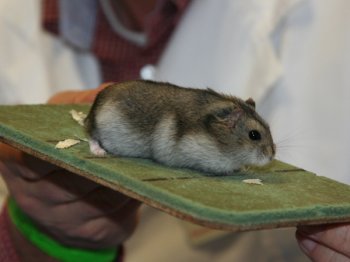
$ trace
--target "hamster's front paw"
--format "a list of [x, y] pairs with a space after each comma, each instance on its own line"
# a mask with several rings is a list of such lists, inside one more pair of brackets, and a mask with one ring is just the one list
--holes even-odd
[[91, 153], [95, 155], [100, 157], [104, 157], [107, 154], [105, 150], [102, 148], [101, 147], [97, 141], [91, 139], [90, 141], [89, 139], [89, 145]]

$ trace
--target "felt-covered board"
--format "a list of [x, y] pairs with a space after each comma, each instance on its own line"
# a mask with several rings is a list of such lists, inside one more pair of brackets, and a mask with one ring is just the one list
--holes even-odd
[[[247, 168], [241, 171], [223, 175], [206, 174], [186, 169], [174, 169], [155, 163], [151, 160], [108, 156], [103, 158], [92, 155], [89, 150], [88, 143], [84, 141], [72, 147], [65, 149], [55, 149], [56, 142], [70, 138], [75, 139], [87, 138], [83, 127], [73, 120], [69, 112], [72, 108], [78, 111], [88, 112], [89, 105], [23, 105], [19, 106], [0, 106], [0, 140], [35, 156], [55, 164], [103, 185], [111, 188], [182, 219], [214, 228], [237, 231], [292, 226], [303, 224], [311, 224], [341, 222], [350, 221], [350, 186], [325, 178], [276, 160], [267, 166], [259, 168]], [[261, 179], [262, 185], [243, 183], [244, 179]]]

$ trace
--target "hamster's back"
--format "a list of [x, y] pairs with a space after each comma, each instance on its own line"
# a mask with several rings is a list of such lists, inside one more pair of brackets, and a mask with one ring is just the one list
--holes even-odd
[[229, 99], [214, 92], [215, 91], [180, 87], [172, 84], [140, 80], [138, 81], [131, 81], [112, 85], [104, 89], [98, 94], [87, 119], [87, 129], [91, 131], [95, 127], [94, 120], [98, 115], [102, 108], [108, 106], [112, 105], [131, 121], [130, 122], [137, 128], [141, 128], [145, 131], [152, 132], [155, 125], [167, 114], [175, 114], [179, 121], [185, 123], [190, 126], [196, 125], [200, 118], [200, 112], [203, 112], [206, 106], [216, 100]]

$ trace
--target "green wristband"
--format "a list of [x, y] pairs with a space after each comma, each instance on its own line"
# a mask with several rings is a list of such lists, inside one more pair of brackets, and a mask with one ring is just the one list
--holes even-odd
[[8, 203], [8, 209], [11, 220], [16, 227], [26, 238], [29, 241], [33, 244], [38, 248], [50, 256], [64, 262], [78, 262], [82, 261], [87, 262], [108, 262], [115, 261], [118, 254], [117, 248], [111, 249], [94, 250], [75, 248], [65, 246], [61, 244], [52, 238], [45, 234], [41, 232], [29, 217], [19, 208], [17, 204], [13, 199], [14, 198], [9, 198]]

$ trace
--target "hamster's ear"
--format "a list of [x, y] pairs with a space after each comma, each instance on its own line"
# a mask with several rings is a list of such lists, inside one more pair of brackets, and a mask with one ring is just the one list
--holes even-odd
[[233, 128], [235, 127], [237, 122], [242, 115], [243, 114], [243, 110], [239, 108], [235, 108], [230, 107], [226, 108], [223, 108], [216, 110], [214, 114], [217, 119], [222, 122], [226, 123], [229, 128]]
[[244, 102], [251, 106], [255, 109], [256, 105], [254, 100], [251, 98], [248, 99]]

